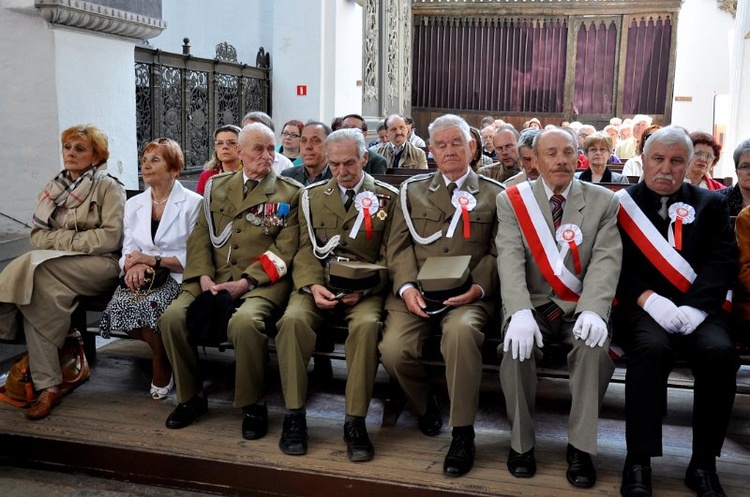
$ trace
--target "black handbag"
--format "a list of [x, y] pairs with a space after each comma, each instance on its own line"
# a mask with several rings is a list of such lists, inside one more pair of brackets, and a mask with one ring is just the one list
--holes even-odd
[[203, 291], [188, 307], [186, 313], [186, 322], [190, 343], [196, 346], [216, 346], [227, 341], [227, 330], [228, 322], [237, 307], [241, 302], [240, 300], [235, 301], [227, 290], [221, 290], [215, 295], [210, 291]]
[[[151, 274], [147, 270], [145, 281], [138, 290], [141, 293], [147, 294], [165, 284], [168, 280], [170, 278], [171, 270], [165, 267], [160, 266], [156, 268], [150, 268]], [[119, 286], [124, 289], [129, 288], [125, 281], [125, 275], [120, 278]]]

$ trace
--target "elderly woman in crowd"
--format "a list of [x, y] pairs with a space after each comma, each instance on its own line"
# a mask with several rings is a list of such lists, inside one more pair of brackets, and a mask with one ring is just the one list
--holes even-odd
[[[171, 369], [156, 321], [166, 308], [178, 295], [186, 258], [186, 240], [197, 219], [202, 201], [201, 196], [184, 188], [176, 179], [184, 167], [184, 157], [179, 145], [171, 139], [162, 138], [148, 144], [143, 151], [141, 166], [143, 181], [148, 187], [144, 192], [128, 200], [125, 207], [123, 255], [119, 260], [123, 280], [103, 314], [100, 323], [102, 337], [109, 338], [111, 331], [124, 331], [134, 338], [145, 341], [153, 351], [153, 373], [150, 391], [151, 397], [156, 400], [165, 398], [174, 385]], [[165, 276], [159, 279], [158, 273]]]
[[636, 146], [636, 155], [628, 160], [623, 167], [622, 174], [626, 176], [636, 176], [642, 179], [643, 169], [642, 156], [644, 145], [649, 137], [658, 130], [662, 128], [662, 126], [656, 125], [650, 125], [643, 132], [640, 140]]
[[475, 152], [470, 162], [470, 166], [475, 173], [480, 168], [484, 166], [493, 164], [494, 162], [490, 156], [484, 154], [483, 149], [481, 132], [476, 128], [470, 127], [471, 136], [475, 140], [476, 146]]
[[204, 170], [200, 175], [196, 188], [196, 192], [201, 195], [204, 193], [206, 183], [213, 176], [220, 173], [237, 171], [240, 167], [240, 162], [238, 143], [238, 136], [241, 130], [238, 126], [232, 125], [222, 125], [214, 131], [215, 149], [214, 154], [210, 161], [205, 164]]
[[118, 180], [104, 172], [109, 154], [107, 136], [99, 129], [90, 125], [79, 125], [63, 130], [61, 137], [64, 169], [43, 188], [34, 214], [30, 240], [34, 249], [12, 261], [0, 275], [0, 339], [14, 339], [21, 320], [28, 350], [31, 375], [35, 387], [41, 394], [25, 415], [33, 420], [45, 418], [62, 399], [61, 385], [63, 380], [58, 353], [70, 328], [71, 315], [76, 308], [79, 295], [95, 295], [111, 291], [116, 284], [119, 271], [117, 264], [122, 240], [125, 192]]
[[721, 149], [721, 145], [709, 134], [701, 132], [692, 132], [690, 137], [694, 147], [694, 152], [687, 169], [685, 181], [705, 189], [712, 190], [720, 190], [726, 188], [724, 184], [713, 179], [711, 175], [713, 168], [720, 158]]
[[737, 179], [737, 184], [732, 187], [719, 190], [719, 193], [727, 196], [731, 216], [737, 216], [743, 208], [750, 206], [750, 138], [738, 144], [734, 152], [733, 157]]
[[613, 147], [610, 136], [603, 132], [598, 132], [590, 135], [585, 139], [583, 146], [583, 150], [589, 163], [589, 168], [575, 174], [576, 178], [585, 181], [595, 183], [619, 183], [626, 184], [629, 182], [627, 177], [621, 174], [610, 170], [607, 164], [612, 154]]
[[294, 166], [302, 165], [302, 160], [300, 146], [301, 135], [304, 124], [298, 120], [291, 120], [284, 124], [281, 134], [281, 144], [278, 149], [278, 152], [284, 155], [291, 161]]

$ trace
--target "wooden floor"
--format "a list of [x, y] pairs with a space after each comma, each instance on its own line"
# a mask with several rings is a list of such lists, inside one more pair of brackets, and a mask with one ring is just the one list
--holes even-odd
[[[623, 385], [612, 383], [606, 397], [599, 426], [598, 484], [586, 492], [570, 487], [565, 478], [566, 415], [570, 403], [566, 380], [542, 379], [537, 404], [537, 476], [526, 481], [511, 477], [505, 465], [509, 442], [508, 425], [496, 375], [486, 375], [477, 425], [477, 455], [474, 469], [462, 478], [452, 479], [442, 475], [442, 461], [451, 439], [447, 427], [439, 437], [427, 438], [416, 429], [414, 416], [405, 411], [395, 427], [379, 427], [388, 379], [381, 373], [368, 417], [368, 428], [377, 451], [373, 462], [354, 464], [347, 461], [342, 435], [344, 370], [335, 367], [336, 380], [326, 391], [312, 390], [308, 401], [309, 453], [301, 458], [282, 455], [277, 446], [283, 418], [283, 404], [273, 368], [269, 375], [269, 434], [260, 441], [244, 441], [240, 435], [241, 411], [232, 407], [232, 352], [209, 351], [206, 360], [211, 412], [183, 430], [167, 430], [163, 423], [175, 405], [175, 396], [158, 402], [147, 397], [150, 365], [148, 350], [143, 343], [121, 339], [101, 348], [89, 382], [64, 399], [49, 418], [35, 422], [26, 421], [22, 410], [0, 403], [0, 456], [6, 464], [36, 464], [77, 469], [96, 475], [208, 492], [249, 495], [359, 496], [516, 496], [619, 495], [620, 473], [624, 459]], [[659, 496], [691, 496], [681, 480], [690, 455], [690, 418], [692, 395], [690, 390], [670, 389], [670, 411], [665, 422], [665, 457], [653, 461], [655, 494]], [[750, 484], [750, 395], [737, 395], [732, 423], [718, 467], [724, 488], [730, 496], [748, 495]], [[750, 369], [740, 370], [741, 381], [750, 381]], [[443, 414], [447, 417], [447, 399], [442, 395]]]

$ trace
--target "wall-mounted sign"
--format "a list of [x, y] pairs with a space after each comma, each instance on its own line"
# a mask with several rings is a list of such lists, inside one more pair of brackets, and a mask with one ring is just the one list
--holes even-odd
[[305, 85], [297, 85], [296, 90], [297, 97], [298, 96], [306, 96], [307, 94], [307, 86]]

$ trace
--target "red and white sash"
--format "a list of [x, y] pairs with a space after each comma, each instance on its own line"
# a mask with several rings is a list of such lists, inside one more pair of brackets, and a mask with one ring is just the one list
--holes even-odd
[[[576, 302], [580, 299], [582, 288], [582, 282], [564, 266], [557, 244], [535, 198], [530, 184], [526, 182], [507, 189], [506, 192], [518, 220], [519, 225], [530, 248], [532, 256], [545, 279], [560, 298], [567, 301]], [[555, 274], [557, 267], [559, 274]]]
[[[618, 223], [646, 257], [668, 281], [685, 294], [689, 290], [697, 275], [691, 265], [657, 229], [624, 188], [616, 193], [620, 203], [620, 208], [618, 214]], [[731, 308], [732, 291], [729, 290], [722, 308], [726, 309]]]

